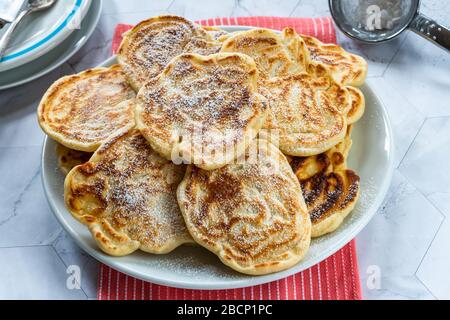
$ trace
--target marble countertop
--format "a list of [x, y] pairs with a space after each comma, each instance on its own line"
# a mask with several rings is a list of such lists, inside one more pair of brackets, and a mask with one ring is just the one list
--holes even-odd
[[[339, 42], [348, 50], [362, 55], [368, 60], [370, 67], [368, 81], [385, 103], [392, 122], [395, 138], [395, 172], [391, 188], [385, 201], [373, 219], [357, 238], [358, 253], [363, 295], [367, 299], [450, 299], [450, 293], [450, 161], [450, 55], [409, 31], [393, 41], [379, 46], [362, 45], [339, 35]], [[61, 67], [44, 77], [24, 86], [0, 92], [0, 299], [96, 299], [98, 263], [79, 249], [56, 221], [48, 205], [41, 185], [40, 158], [43, 135], [37, 123], [35, 113], [39, 99], [52, 82], [63, 75], [75, 73], [98, 64], [109, 57], [113, 31], [117, 23], [134, 23], [151, 16], [166, 13], [178, 14], [193, 20], [205, 18], [228, 16], [268, 15], [300, 17], [316, 17], [329, 15], [327, 0], [312, 1], [292, 0], [223, 0], [219, 1], [201, 0], [144, 1], [140, 0], [106, 0], [98, 27], [90, 40], [76, 55]], [[422, 0], [422, 12], [450, 26], [450, 4], [446, 1]], [[71, 265], [78, 265], [82, 273], [81, 289], [67, 289], [67, 267]]]

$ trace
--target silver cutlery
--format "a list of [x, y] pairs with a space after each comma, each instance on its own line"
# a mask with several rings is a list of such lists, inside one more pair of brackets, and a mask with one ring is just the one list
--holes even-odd
[[6, 24], [10, 23], [16, 18], [22, 7], [25, 1], [26, 0], [0, 0], [0, 28], [1, 28]]
[[8, 44], [10, 42], [12, 35], [16, 29], [18, 25], [22, 22], [25, 17], [31, 14], [36, 12], [41, 11], [48, 9], [54, 5], [57, 0], [28, 0], [28, 4], [24, 10], [19, 13], [19, 14], [13, 21], [0, 40], [0, 61], [2, 60]]

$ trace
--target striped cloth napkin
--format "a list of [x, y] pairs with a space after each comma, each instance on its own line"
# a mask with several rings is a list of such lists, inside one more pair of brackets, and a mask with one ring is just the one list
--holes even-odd
[[[199, 300], [312, 300], [358, 300], [362, 299], [355, 244], [354, 239], [334, 255], [309, 269], [284, 279], [261, 285], [240, 289], [218, 290], [194, 290], [173, 288], [154, 284], [136, 279], [119, 272], [105, 265], [100, 266], [98, 293], [99, 300]], [[198, 21], [199, 24], [211, 26], [218, 25], [240, 25], [262, 27], [280, 30], [286, 27], [292, 27], [299, 33], [313, 36], [326, 43], [336, 43], [336, 37], [335, 31], [331, 18], [288, 18], [259, 16], [259, 17], [218, 18]], [[114, 53], [116, 53], [122, 39], [122, 34], [132, 26], [121, 24], [117, 26], [112, 45]]]

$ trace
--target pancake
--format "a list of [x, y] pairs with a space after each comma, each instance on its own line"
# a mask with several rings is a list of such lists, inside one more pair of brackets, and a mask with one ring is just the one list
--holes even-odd
[[134, 127], [134, 99], [136, 94], [126, 81], [125, 75], [119, 65], [115, 65], [108, 68], [97, 68], [88, 70], [78, 74], [64, 77], [54, 83], [47, 91], [42, 99], [38, 108], [38, 116], [39, 124], [46, 134], [58, 142], [71, 149], [87, 152], [93, 152], [110, 136], [116, 131]]
[[185, 46], [183, 51], [186, 53], [194, 53], [202, 55], [209, 55], [217, 53], [221, 50], [222, 44], [221, 42], [214, 40], [199, 38], [192, 38], [189, 43]]
[[206, 170], [219, 168], [231, 162], [246, 151], [245, 149], [257, 135], [265, 119], [267, 112], [267, 102], [257, 91], [256, 83], [258, 76], [255, 64], [250, 57], [240, 54], [221, 54], [206, 56], [191, 54], [184, 54], [175, 58], [159, 76], [148, 81], [138, 94], [136, 112], [137, 126], [156, 151], [166, 158], [178, 162], [192, 163]]
[[352, 144], [350, 136], [351, 127], [350, 126], [346, 138], [342, 142], [328, 151], [319, 155], [303, 158], [291, 158], [291, 166], [300, 182], [311, 219], [312, 223], [312, 237], [318, 237], [334, 231], [339, 227], [347, 216], [354, 208], [359, 197], [360, 187], [359, 189], [360, 178], [354, 171], [347, 169], [347, 160], [349, 151]]
[[216, 254], [224, 264], [242, 273], [254, 275], [268, 274], [286, 269], [298, 263], [304, 256], [309, 248], [311, 225], [298, 181], [285, 158], [277, 148], [265, 140], [256, 140], [237, 164], [233, 164], [214, 171], [207, 171], [189, 165], [184, 179], [178, 188], [177, 194], [179, 204], [189, 231], [196, 242]]
[[130, 83], [137, 91], [150, 79], [159, 75], [173, 58], [185, 52], [187, 45], [189, 50], [193, 50], [196, 46], [201, 45], [197, 52], [200, 53], [201, 47], [207, 48], [210, 54], [212, 49], [211, 49], [213, 38], [204, 30], [201, 27], [182, 17], [171, 15], [161, 15], [141, 22], [125, 34], [117, 55], [118, 60], [128, 77]]
[[350, 100], [350, 107], [348, 111], [347, 110], [347, 115], [348, 125], [353, 124], [360, 120], [362, 117], [365, 111], [365, 98], [362, 92], [357, 88], [351, 86], [347, 86], [346, 88], [348, 92]]
[[361, 86], [365, 81], [368, 69], [368, 64], [363, 58], [357, 55], [349, 53], [339, 46], [334, 44], [325, 44], [313, 37], [302, 35], [301, 37], [306, 44], [311, 60], [314, 61], [323, 63], [329, 70], [336, 81], [342, 85]]
[[228, 32], [218, 27], [212, 26], [202, 26], [202, 29], [206, 31], [210, 37], [214, 40], [219, 41], [225, 36], [228, 36], [229, 34]]
[[224, 42], [222, 46], [221, 52], [238, 52], [248, 55], [254, 59], [260, 73], [261, 79], [268, 79], [276, 77], [282, 77], [299, 73], [305, 70], [309, 60], [309, 54], [305, 44], [303, 41], [292, 28], [285, 28], [280, 34], [268, 29], [254, 29], [231, 34]]
[[261, 84], [260, 89], [261, 94], [266, 97], [269, 102], [270, 108], [269, 114], [263, 126], [265, 130], [278, 134], [278, 141], [280, 150], [287, 155], [298, 156], [307, 156], [319, 154], [331, 148], [344, 139], [347, 127], [346, 111], [349, 106], [348, 94], [345, 88], [338, 85], [332, 80], [327, 71], [321, 64], [309, 66], [309, 73], [304, 72], [294, 75], [266, 80]]
[[185, 171], [185, 166], [178, 166], [159, 156], [137, 130], [134, 129], [118, 133], [96, 151], [89, 162], [74, 168], [67, 176], [65, 182], [65, 201], [67, 207], [74, 217], [88, 227], [99, 247], [106, 253], [113, 256], [122, 256], [130, 254], [139, 249], [146, 252], [158, 254], [168, 253], [181, 244], [193, 242], [188, 233], [177, 203], [176, 194], [176, 188], [183, 178]]
[[58, 161], [58, 166], [63, 174], [67, 175], [74, 167], [88, 162], [92, 155], [92, 153], [84, 152], [70, 149], [58, 143], [56, 149], [56, 153]]

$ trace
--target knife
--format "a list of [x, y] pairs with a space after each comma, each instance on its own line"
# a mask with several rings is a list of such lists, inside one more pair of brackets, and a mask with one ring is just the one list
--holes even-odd
[[0, 0], [0, 28], [4, 26], [7, 23], [11, 23], [17, 16], [19, 12], [24, 4], [25, 0]]

